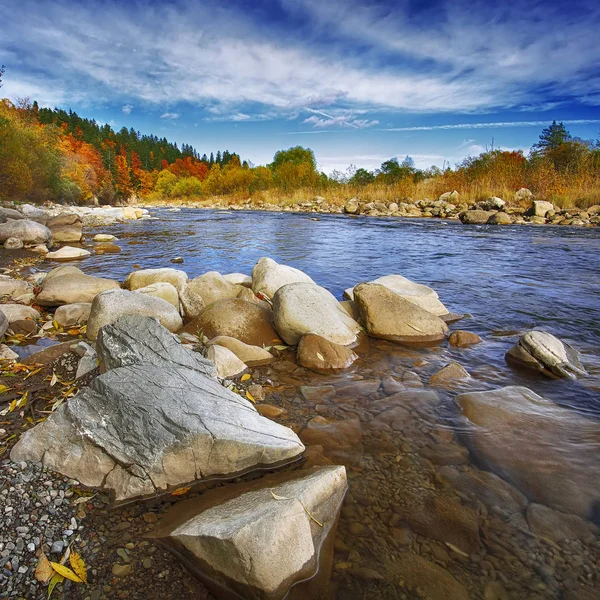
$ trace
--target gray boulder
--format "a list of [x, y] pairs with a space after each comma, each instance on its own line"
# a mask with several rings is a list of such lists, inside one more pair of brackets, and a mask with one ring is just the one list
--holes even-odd
[[4, 336], [7, 330], [8, 330], [9, 324], [8, 320], [4, 314], [5, 313], [0, 313], [0, 339]]
[[41, 290], [35, 299], [36, 304], [43, 306], [59, 306], [64, 304], [83, 303], [90, 303], [100, 292], [112, 289], [119, 289], [119, 283], [113, 280], [86, 275], [76, 267], [68, 266], [62, 266], [54, 269], [48, 273], [43, 282]]
[[474, 210], [467, 210], [459, 215], [460, 220], [464, 224], [486, 224], [488, 221], [495, 213], [494, 211]]
[[305, 449], [293, 431], [261, 416], [250, 402], [194, 369], [170, 364], [142, 363], [114, 369], [98, 377], [74, 398], [62, 405], [45, 420], [26, 432], [10, 452], [12, 461], [41, 461], [44, 466], [87, 485], [111, 491], [117, 501], [166, 491], [170, 488], [219, 475], [232, 475], [263, 466], [273, 465], [295, 458]]
[[481, 209], [486, 211], [495, 210], [499, 210], [503, 209], [506, 204], [505, 201], [498, 197], [492, 196], [486, 200], [478, 203], [478, 205]]
[[4, 275], [0, 275], [0, 296], [6, 296], [13, 300], [15, 300], [21, 297], [32, 295], [34, 290], [33, 285], [26, 281], [12, 278]]
[[550, 378], [566, 378], [575, 379], [579, 376], [584, 376], [588, 374], [579, 360], [579, 353], [570, 346], [549, 333], [541, 331], [530, 331], [523, 335], [516, 344], [505, 355], [506, 360], [511, 364], [539, 371]]
[[8, 238], [15, 238], [19, 239], [25, 244], [44, 244], [51, 241], [52, 237], [51, 231], [45, 226], [39, 223], [24, 219], [19, 220], [10, 220], [4, 223], [0, 223], [0, 243], [4, 243]]
[[215, 365], [208, 361], [200, 354], [183, 345], [178, 337], [170, 332], [154, 318], [138, 315], [127, 315], [119, 318], [115, 323], [106, 325], [99, 330], [96, 345], [100, 363], [104, 369], [109, 370], [121, 367], [142, 363], [161, 365], [168, 363], [192, 369], [201, 373], [208, 377], [216, 377]]
[[79, 215], [72, 213], [65, 213], [49, 219], [45, 225], [51, 230], [53, 241], [59, 243], [75, 243], [80, 242], [83, 236], [83, 223]]
[[278, 289], [285, 285], [298, 282], [309, 283], [315, 283], [312, 279], [303, 272], [293, 267], [280, 264], [268, 257], [261, 257], [252, 270], [252, 289], [256, 294], [262, 293], [271, 298], [273, 298]]
[[25, 218], [22, 213], [16, 210], [8, 208], [0, 207], [0, 222], [3, 223], [7, 222], [9, 219], [16, 220], [21, 220]]
[[531, 215], [538, 217], [545, 217], [549, 211], [554, 211], [554, 206], [552, 203], [545, 201], [532, 201], [532, 205], [530, 211]]

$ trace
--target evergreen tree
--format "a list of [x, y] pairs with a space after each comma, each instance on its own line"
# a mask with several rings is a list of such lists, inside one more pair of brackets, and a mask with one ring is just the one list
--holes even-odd
[[553, 121], [549, 127], [543, 129], [539, 137], [539, 140], [532, 148], [533, 153], [544, 155], [550, 151], [555, 150], [572, 139], [569, 133], [562, 122], [560, 123]]
[[222, 158], [220, 150], [219, 152], [218, 150], [215, 158], [215, 162], [221, 166], [222, 166]]
[[212, 166], [214, 165], [215, 161], [213, 152], [210, 153], [209, 165]]
[[2, 65], [0, 67], [0, 87], [2, 87], [2, 78], [5, 72], [5, 67], [6, 66]]

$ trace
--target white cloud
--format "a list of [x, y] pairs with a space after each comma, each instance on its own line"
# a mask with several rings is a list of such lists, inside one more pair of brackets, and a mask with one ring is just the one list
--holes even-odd
[[310, 108], [306, 108], [307, 111], [315, 114], [303, 120], [304, 124], [311, 124], [316, 128], [331, 128], [341, 126], [356, 129], [364, 129], [379, 124], [379, 120], [357, 119], [354, 112], [345, 110], [341, 111], [336, 111], [337, 114], [330, 114], [319, 110], [315, 110]]
[[132, 112], [133, 108], [134, 108], [132, 104], [126, 104], [122, 106], [122, 109], [121, 109], [124, 114], [128, 115]]
[[[444, 124], [438, 125], [382, 128], [381, 131], [399, 132], [449, 130], [470, 130], [483, 129], [506, 128], [533, 127], [548, 126], [552, 120], [525, 121], [495, 122], [467, 123]], [[566, 125], [577, 125], [600, 124], [600, 119], [567, 119], [561, 121]]]
[[178, 119], [180, 115], [178, 113], [170, 112], [166, 112], [160, 115], [160, 119], [166, 119], [173, 120]]

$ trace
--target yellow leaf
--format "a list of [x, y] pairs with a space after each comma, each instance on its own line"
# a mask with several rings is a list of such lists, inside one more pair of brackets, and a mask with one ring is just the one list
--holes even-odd
[[189, 492], [191, 488], [189, 487], [183, 487], [175, 490], [169, 495], [174, 496], [179, 496], [184, 495]]
[[0, 384], [0, 394], [2, 394], [12, 389], [14, 388], [12, 388], [2, 384]]
[[61, 575], [57, 573], [56, 573], [52, 576], [48, 589], [48, 597], [49, 599], [56, 585], [63, 582], [65, 578]]
[[24, 380], [36, 374], [42, 370], [42, 367], [40, 367], [28, 373], [24, 378]]
[[53, 577], [54, 571], [46, 555], [42, 552], [40, 555], [35, 571], [34, 575], [36, 580], [43, 583], [47, 582]]
[[56, 384], [58, 380], [57, 376], [53, 371], [52, 379], [51, 377], [50, 383], [50, 387], [52, 387]]
[[251, 395], [249, 391], [246, 391], [245, 395], [247, 399], [251, 401], [253, 403], [255, 403], [255, 400], [253, 396]]
[[294, 498], [292, 498], [285, 497], [275, 494], [271, 489], [270, 491], [270, 492], [272, 496], [275, 500], [289, 500]]
[[17, 408], [21, 408], [25, 406], [27, 403], [28, 395], [28, 391], [25, 391], [25, 392], [18, 402], [17, 404]]
[[70, 329], [66, 332], [70, 335], [74, 336], [79, 335], [80, 331], [79, 329]]
[[289, 346], [279, 345], [274, 345], [273, 348], [280, 351], [286, 350], [288, 347]]
[[15, 399], [9, 404], [9, 408], [8, 412], [13, 412], [17, 407], [17, 400]]
[[325, 360], [322, 354], [318, 352], [316, 354], [319, 359], [324, 362]]
[[71, 552], [69, 559], [71, 566], [76, 574], [78, 575], [83, 582], [87, 584], [87, 572], [85, 564], [81, 556], [76, 552]]
[[50, 562], [51, 565], [54, 570], [63, 577], [75, 582], [80, 583], [82, 582], [82, 579], [70, 569], [58, 563]]
[[251, 379], [251, 375], [249, 374], [245, 374], [241, 377], [241, 381], [243, 382], [248, 380]]

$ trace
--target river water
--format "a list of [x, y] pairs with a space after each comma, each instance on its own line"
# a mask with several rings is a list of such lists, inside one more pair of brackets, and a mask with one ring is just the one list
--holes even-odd
[[[532, 518], [525, 504], [514, 510], [499, 509], [489, 486], [468, 485], [482, 473], [479, 461], [467, 451], [469, 443], [453, 399], [457, 393], [520, 384], [578, 414], [586, 414], [594, 422], [600, 415], [600, 229], [523, 226], [466, 226], [456, 222], [279, 213], [184, 210], [180, 212], [152, 211], [159, 219], [134, 222], [101, 230], [116, 235], [123, 252], [89, 257], [82, 266], [85, 272], [123, 280], [136, 264], [143, 268], [172, 267], [184, 269], [191, 278], [208, 271], [249, 273], [261, 255], [301, 269], [340, 299], [345, 288], [388, 274], [399, 274], [434, 288], [450, 311], [467, 316], [453, 327], [478, 333], [485, 341], [471, 348], [412, 349], [373, 340], [354, 367], [339, 376], [320, 376], [297, 367], [290, 352], [279, 367], [256, 369], [253, 378], [264, 383], [268, 401], [288, 411], [278, 420], [301, 432], [313, 429], [303, 440], [307, 446], [322, 445], [315, 460], [333, 460], [347, 465], [350, 488], [339, 525], [332, 583], [336, 598], [527, 599], [600, 598], [600, 540], [592, 524], [590, 535], [553, 539], [532, 533], [527, 520]], [[577, 381], [555, 381], [509, 367], [503, 356], [523, 332], [535, 327], [549, 331], [578, 350], [589, 376]], [[408, 411], [399, 423], [379, 418], [388, 395], [368, 385], [392, 375], [407, 392]], [[450, 361], [460, 362], [473, 377], [455, 386], [435, 390], [438, 395], [410, 397], [410, 393], [429, 391], [428, 377]], [[600, 455], [598, 444], [586, 447], [586, 460], [597, 463]], [[169, 261], [178, 255], [185, 260], [180, 266]], [[340, 432], [334, 425], [342, 421], [348, 427]], [[555, 443], [579, 444], [577, 439]]]

